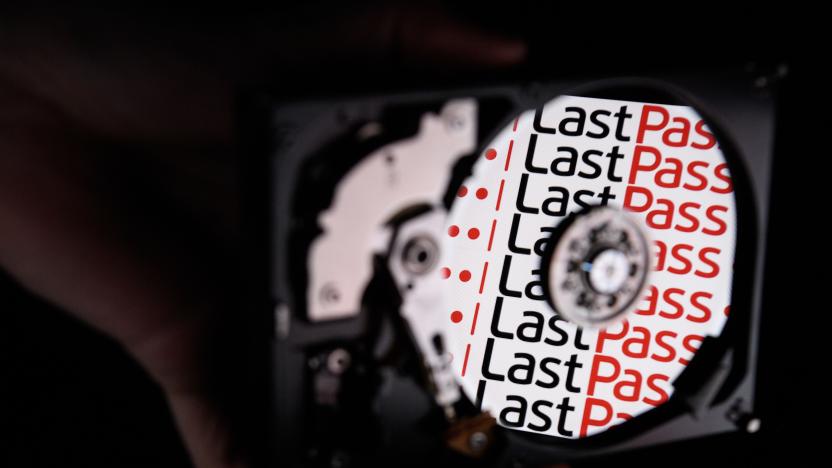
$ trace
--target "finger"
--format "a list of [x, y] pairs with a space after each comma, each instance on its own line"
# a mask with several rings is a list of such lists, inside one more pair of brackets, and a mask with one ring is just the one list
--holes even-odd
[[234, 451], [228, 442], [233, 439], [229, 433], [229, 426], [212, 401], [203, 394], [199, 393], [183, 393], [176, 392], [167, 394], [168, 401], [173, 413], [177, 425], [189, 450], [194, 465], [199, 468], [242, 468], [247, 466], [245, 462], [233, 456]]
[[[125, 142], [152, 142], [172, 144], [193, 143], [207, 144], [231, 142], [233, 123], [233, 84], [216, 68], [197, 61], [177, 50], [177, 43], [172, 43], [170, 49], [162, 51], [137, 48], [95, 50], [96, 45], [79, 45], [67, 31], [42, 32], [25, 29], [19, 33], [6, 36], [0, 43], [0, 77], [53, 106], [77, 127], [97, 137]], [[100, 37], [97, 46], [108, 45], [108, 38]]]
[[522, 40], [503, 37], [458, 21], [449, 16], [437, 7], [420, 9], [413, 11], [405, 10], [395, 15], [393, 46], [394, 49], [398, 41], [404, 61], [409, 63], [437, 67], [469, 68], [474, 67], [503, 67], [519, 64], [525, 60], [527, 52], [526, 44]]
[[[340, 16], [317, 14], [300, 18], [286, 17], [278, 28], [270, 17], [259, 21], [238, 21], [233, 31], [210, 35], [190, 23], [156, 38], [149, 24], [145, 36], [139, 26], [135, 39], [90, 33], [94, 40], [80, 43], [69, 19], [57, 19], [59, 26], [45, 31], [36, 25], [23, 23], [0, 39], [0, 75], [59, 109], [68, 119], [98, 136], [125, 141], [176, 143], [229, 143], [233, 136], [233, 109], [235, 86], [255, 82], [282, 82], [314, 79], [322, 74], [335, 79], [365, 75], [402, 64], [434, 70], [508, 66], [522, 62], [527, 54], [524, 42], [501, 37], [450, 18], [442, 8], [432, 3], [425, 5], [394, 4]], [[202, 38], [195, 46], [193, 36]], [[149, 23], [153, 18], [137, 19]], [[111, 28], [118, 28], [117, 18]]]
[[[275, 44], [269, 53], [281, 62], [302, 64], [317, 73], [332, 65], [354, 64], [359, 66], [337, 68], [338, 76], [366, 73], [368, 64], [377, 70], [395, 64], [414, 65], [436, 70], [476, 67], [495, 67], [515, 65], [524, 61], [527, 52], [525, 43], [521, 40], [502, 37], [453, 18], [437, 4], [428, 2], [424, 4], [409, 4], [401, 3], [366, 9], [347, 15], [320, 19], [315, 23], [273, 32], [266, 40]], [[303, 73], [305, 69], [286, 68], [282, 73]]]

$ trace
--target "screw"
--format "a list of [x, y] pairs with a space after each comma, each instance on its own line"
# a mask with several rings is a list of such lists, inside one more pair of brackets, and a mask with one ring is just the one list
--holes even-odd
[[750, 418], [747, 422], [745, 427], [747, 432], [752, 434], [757, 432], [760, 430], [761, 426], [761, 420], [758, 418]]
[[402, 266], [408, 272], [415, 275], [421, 275], [430, 271], [435, 265], [438, 260], [439, 254], [439, 247], [432, 237], [423, 235], [409, 239], [405, 244], [402, 253]]
[[486, 434], [478, 431], [473, 433], [469, 438], [469, 446], [473, 451], [478, 453], [483, 451], [486, 447], [488, 443], [488, 438]]
[[761, 427], [761, 419], [742, 409], [742, 400], [737, 400], [727, 412], [726, 417], [742, 430], [746, 431], [748, 433], [753, 434], [759, 431]]
[[458, 116], [451, 116], [446, 119], [446, 123], [449, 129], [454, 131], [461, 130], [465, 125], [465, 121], [462, 117]]
[[351, 360], [350, 354], [345, 350], [341, 348], [337, 348], [330, 353], [327, 358], [327, 368], [332, 374], [339, 375], [346, 371], [346, 369], [350, 366]]
[[328, 283], [323, 286], [320, 290], [319, 296], [322, 303], [336, 303], [340, 301], [340, 295], [337, 289], [334, 284]]

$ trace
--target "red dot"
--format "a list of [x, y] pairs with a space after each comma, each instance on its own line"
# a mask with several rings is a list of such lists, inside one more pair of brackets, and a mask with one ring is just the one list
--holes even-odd
[[445, 267], [442, 267], [440, 271], [442, 278], [449, 278], [451, 274], [451, 272], [449, 268]]
[[488, 192], [487, 189], [483, 188], [481, 188], [476, 191], [476, 197], [481, 200], [486, 198], [488, 196]]
[[448, 228], [448, 232], [449, 236], [454, 237], [456, 237], [459, 233], [460, 230], [458, 226], [454, 225], [452, 225]]
[[467, 187], [463, 185], [463, 186], [460, 187], [457, 194], [458, 197], [465, 197], [468, 191]]
[[463, 314], [458, 310], [456, 310], [452, 312], [450, 317], [452, 322], [457, 323], [461, 322], [463, 318]]
[[497, 151], [495, 149], [491, 148], [490, 148], [486, 151], [485, 155], [486, 159], [491, 160], [495, 159], [497, 155]]
[[470, 280], [471, 279], [471, 275], [470, 271], [466, 270], [462, 270], [459, 274], [459, 278], [462, 282], [466, 282]]
[[468, 232], [468, 237], [473, 240], [478, 238], [480, 234], [479, 230], [476, 228], [470, 228]]

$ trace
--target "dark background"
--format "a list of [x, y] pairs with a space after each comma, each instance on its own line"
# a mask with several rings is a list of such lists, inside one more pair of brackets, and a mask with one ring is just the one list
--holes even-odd
[[[822, 99], [830, 91], [815, 65], [827, 59], [819, 52], [822, 42], [811, 35], [823, 33], [811, 23], [812, 12], [792, 14], [774, 5], [765, 12], [759, 7], [727, 16], [719, 9], [701, 4], [673, 8], [664, 19], [653, 19], [656, 9], [639, 12], [630, 7], [614, 9], [592, 5], [545, 7], [535, 2], [513, 2], [510, 10], [468, 2], [449, 3], [453, 14], [506, 33], [524, 36], [531, 46], [530, 63], [518, 70], [493, 74], [494, 79], [540, 78], [604, 71], [624, 74], [647, 70], [684, 70], [693, 73], [710, 67], [741, 66], [755, 60], [764, 64], [788, 63], [790, 73], [779, 92], [778, 128], [770, 218], [757, 405], [764, 425], [756, 435], [730, 434], [644, 450], [576, 466], [606, 466], [616, 463], [636, 463], [641, 466], [770, 466], [773, 462], [793, 465], [814, 460], [821, 447], [815, 437], [824, 427], [826, 383], [821, 380], [829, 367], [827, 353], [821, 353], [828, 292], [812, 284], [809, 267], [822, 264], [823, 243], [829, 241], [822, 224], [827, 214], [824, 191], [829, 144], [822, 140], [826, 121]], [[186, 467], [190, 465], [160, 390], [117, 344], [22, 289], [7, 275], [0, 273], [0, 431], [0, 466], [159, 466]], [[148, 43], [161, 30], [157, 18], [185, 33], [222, 20], [229, 12], [219, 9], [164, 12], [133, 6], [131, 25], [148, 30]], [[429, 73], [394, 67], [384, 74], [384, 87], [482, 82], [482, 75]], [[61, 15], [78, 16], [90, 36], [104, 41], [124, 17], [116, 11], [74, 10], [64, 6]], [[287, 92], [302, 95], [334, 87], [312, 68], [312, 78], [302, 84], [283, 83]], [[381, 79], [370, 74], [337, 84], [338, 89], [372, 89]], [[243, 29], [251, 17], [267, 14], [283, 19], [283, 11], [253, 12], [232, 11], [228, 20]]]

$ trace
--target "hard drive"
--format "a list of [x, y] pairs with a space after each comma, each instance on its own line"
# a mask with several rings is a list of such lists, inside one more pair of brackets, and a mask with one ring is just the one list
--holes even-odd
[[280, 466], [369, 466], [387, 462], [399, 465], [522, 466], [547, 465], [732, 431], [755, 433], [762, 425], [755, 404], [755, 382], [776, 89], [741, 69], [603, 76], [377, 94], [289, 99], [263, 92], [250, 99], [247, 116], [251, 160], [262, 183], [260, 216], [269, 234], [257, 248], [265, 267], [269, 317], [273, 326], [270, 368], [272, 377], [271, 446]]

